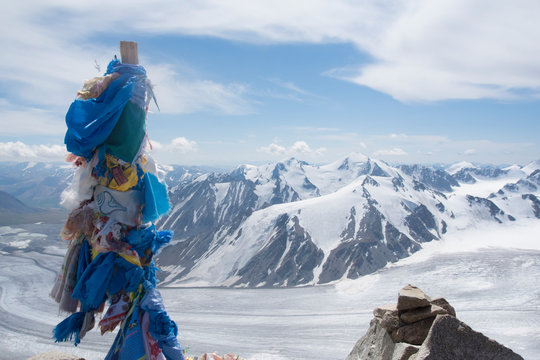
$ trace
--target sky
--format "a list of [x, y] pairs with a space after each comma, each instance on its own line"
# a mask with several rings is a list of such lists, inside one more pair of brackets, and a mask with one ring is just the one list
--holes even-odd
[[153, 84], [159, 107], [151, 106], [146, 126], [156, 160], [166, 164], [199, 165], [230, 167], [240, 164], [261, 164], [293, 157], [313, 163], [329, 163], [356, 151], [390, 163], [451, 163], [462, 161], [486, 164], [524, 164], [540, 158], [540, 8], [538, 0], [409, 0], [397, 1], [356, 0], [285, 0], [114, 1], [32, 0], [0, 3], [0, 161], [61, 161], [65, 156], [65, 113], [85, 80], [102, 75], [109, 61], [118, 54], [121, 39], [138, 42], [139, 58]]

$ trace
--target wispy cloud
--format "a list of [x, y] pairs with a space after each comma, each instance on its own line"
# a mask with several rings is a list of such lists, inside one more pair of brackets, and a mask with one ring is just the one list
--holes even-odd
[[328, 150], [324, 147], [313, 149], [304, 141], [296, 141], [293, 145], [289, 147], [285, 147], [275, 143], [273, 143], [267, 146], [260, 147], [258, 150], [260, 152], [267, 153], [272, 155], [287, 156], [297, 156], [301, 155], [308, 156], [321, 156]]
[[[92, 72], [94, 59], [102, 60], [114, 50], [92, 43], [92, 35], [105, 32], [149, 35], [156, 34], [202, 35], [256, 43], [351, 43], [374, 60], [368, 64], [360, 64], [344, 73], [336, 68], [330, 74], [388, 94], [401, 101], [433, 101], [447, 99], [458, 99], [539, 97], [540, 83], [540, 45], [536, 14], [540, 13], [540, 3], [532, 0], [505, 1], [427, 0], [382, 2], [374, 0], [354, 2], [344, 0], [297, 2], [282, 0], [248, 2], [237, 0], [223, 2], [214, 0], [184, 1], [163, 0], [150, 3], [100, 0], [89, 3], [61, 0], [45, 2], [28, 0], [24, 2], [4, 2], [0, 9], [0, 38], [3, 45], [3, 55], [0, 64], [0, 76], [18, 96], [40, 103], [64, 103], [77, 89], [76, 83]], [[218, 84], [206, 79], [185, 84], [171, 80], [166, 86], [183, 95], [189, 94], [188, 88], [193, 88], [196, 94], [209, 94], [210, 101], [198, 105], [196, 95], [177, 106], [167, 98], [161, 101], [172, 111], [198, 111], [211, 103], [213, 108], [230, 113], [245, 112], [242, 84]], [[301, 94], [306, 91], [292, 83], [282, 82], [292, 93]]]
[[393, 148], [391, 149], [382, 149], [378, 150], [373, 153], [373, 156], [377, 157], [378, 156], [402, 156], [409, 155], [403, 149], [399, 148]]

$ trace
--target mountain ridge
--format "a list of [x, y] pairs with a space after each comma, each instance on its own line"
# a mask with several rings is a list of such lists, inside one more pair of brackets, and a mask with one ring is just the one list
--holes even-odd
[[301, 286], [329, 283], [344, 278], [357, 278], [410, 255], [421, 248], [422, 243], [440, 239], [449, 227], [471, 227], [475, 221], [510, 222], [515, 221], [514, 208], [523, 208], [518, 217], [535, 217], [536, 193], [513, 192], [511, 202], [501, 196], [495, 199], [460, 192], [492, 180], [503, 181], [506, 176], [516, 176], [516, 171], [504, 171], [489, 167], [462, 168], [455, 173], [468, 174], [473, 181], [468, 181], [468, 177], [455, 177], [443, 170], [419, 165], [393, 167], [379, 160], [360, 155], [353, 158], [347, 157], [326, 165], [313, 165], [293, 158], [273, 164], [259, 166], [241, 165], [229, 173], [204, 175], [185, 187], [170, 193], [174, 209], [159, 225], [175, 229], [175, 242], [157, 257], [163, 271], [161, 278], [163, 286], [223, 286], [246, 287]]
[[[162, 286], [279, 287], [320, 285], [346, 279], [355, 279], [411, 255], [428, 242], [443, 239], [448, 231], [471, 228], [482, 222], [493, 224], [511, 224], [525, 218], [540, 219], [540, 161], [525, 165], [500, 167], [460, 164], [452, 175], [443, 167], [418, 164], [393, 166], [361, 154], [351, 154], [330, 163], [316, 165], [294, 158], [263, 165], [240, 165], [229, 171], [211, 171], [198, 167], [164, 166], [158, 171], [168, 184], [171, 203], [171, 212], [156, 223], [157, 227], [175, 230], [175, 234], [170, 246], [164, 249], [156, 258]], [[32, 185], [32, 192], [57, 196], [70, 180], [71, 168], [39, 164], [0, 165], [0, 190], [17, 185], [16, 178], [25, 179], [17, 189], [23, 190]]]

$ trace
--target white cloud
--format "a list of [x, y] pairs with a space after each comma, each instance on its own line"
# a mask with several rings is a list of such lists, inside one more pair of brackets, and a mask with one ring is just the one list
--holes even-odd
[[149, 140], [150, 146], [151, 146], [151, 150], [159, 151], [163, 149], [164, 147], [165, 146], [161, 143], [155, 140]]
[[197, 144], [195, 141], [191, 141], [187, 139], [184, 137], [176, 137], [178, 138], [173, 139], [169, 145], [168, 144], [167, 148], [174, 151], [179, 151], [180, 153], [184, 153], [197, 151]]
[[20, 141], [16, 141], [14, 142], [0, 142], [0, 158], [4, 161], [24, 161], [28, 160], [51, 161], [55, 161], [64, 160], [67, 152], [64, 146], [58, 145], [46, 145], [42, 144], [34, 145], [28, 145]]
[[268, 146], [259, 148], [258, 151], [274, 155], [299, 156], [299, 155], [316, 156], [321, 156], [328, 150], [323, 147], [317, 149], [313, 149], [304, 141], [296, 141], [293, 145], [288, 148], [277, 144], [273, 143]]
[[299, 153], [309, 153], [312, 151], [308, 144], [304, 141], [297, 141], [292, 145], [291, 150], [291, 151]]
[[474, 155], [478, 152], [477, 151], [476, 149], [465, 149], [467, 150], [463, 151], [463, 154], [466, 155]]
[[[151, 2], [105, 1], [80, 2], [64, 0], [44, 1], [30, 0], [22, 2], [3, 2], [0, 6], [0, 41], [3, 45], [3, 55], [0, 61], [0, 77], [16, 96], [36, 104], [53, 105], [65, 104], [74, 94], [82, 80], [95, 75], [94, 58], [104, 65], [115, 49], [92, 43], [93, 34], [102, 33], [117, 33], [119, 29], [134, 36], [158, 34], [202, 35], [258, 43], [351, 43], [374, 60], [369, 64], [360, 64], [344, 73], [341, 68], [329, 72], [334, 75], [388, 94], [402, 101], [432, 101], [445, 99], [512, 98], [523, 96], [540, 97], [540, 41], [540, 29], [537, 25], [540, 2], [533, 0], [506, 1], [502, 0], [405, 0], [381, 1], [314, 0], [310, 1], [266, 0], [246, 2], [240, 0], [222, 1], [210, 0], [184, 1], [164, 0]], [[157, 85], [167, 90], [160, 94], [165, 111], [187, 112], [210, 108], [228, 113], [245, 112], [244, 86], [239, 84], [223, 84], [199, 79], [186, 81], [177, 76]], [[165, 94], [170, 90], [188, 98], [168, 99]], [[301, 94], [303, 90], [293, 84], [282, 83], [292, 91]]]
[[284, 147], [274, 143], [273, 143], [266, 147], [260, 147], [258, 151], [276, 155], [282, 155], [286, 153], [287, 151], [288, 150]]
[[404, 156], [409, 154], [402, 149], [400, 148], [393, 148], [391, 149], [382, 149], [378, 150], [373, 153], [373, 156], [377, 157], [378, 156]]

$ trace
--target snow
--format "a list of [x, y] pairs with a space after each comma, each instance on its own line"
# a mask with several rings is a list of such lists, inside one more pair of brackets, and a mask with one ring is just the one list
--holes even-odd
[[[508, 173], [498, 178], [481, 178], [474, 184], [463, 184], [447, 195], [429, 190], [415, 190], [414, 179], [381, 162], [359, 155], [352, 155], [337, 162], [324, 166], [312, 166], [292, 158], [280, 165], [244, 166], [244, 175], [257, 184], [256, 192], [260, 206], [270, 201], [275, 184], [271, 179], [275, 169], [279, 168], [282, 181], [297, 190], [304, 199], [298, 201], [273, 205], [256, 211], [240, 225], [242, 233], [226, 236], [218, 232], [210, 249], [198, 262], [187, 277], [172, 284], [180, 286], [215, 286], [232, 284], [238, 279], [232, 275], [245, 265], [272, 240], [274, 227], [279, 217], [285, 214], [291, 219], [297, 217], [300, 225], [307, 231], [315, 245], [325, 253], [322, 264], [313, 271], [315, 283], [322, 272], [322, 266], [332, 250], [342, 241], [340, 235], [347, 226], [352, 207], [356, 210], [355, 220], [358, 224], [368, 209], [365, 190], [387, 222], [391, 223], [401, 232], [412, 238], [404, 219], [422, 203], [434, 215], [437, 228], [430, 231], [437, 237], [446, 238], [451, 235], [441, 233], [442, 221], [446, 222], [448, 233], [477, 228], [481, 223], [494, 224], [496, 221], [488, 208], [482, 204], [470, 204], [466, 195], [486, 198], [509, 183], [515, 182], [525, 175], [519, 167], [507, 167]], [[517, 193], [489, 199], [505, 212], [496, 217], [505, 224], [511, 222], [508, 214], [519, 219], [534, 219], [533, 208]], [[368, 175], [357, 176], [359, 172], [365, 172], [368, 161], [378, 166], [390, 176], [370, 176], [379, 185], [364, 184]], [[215, 184], [217, 204], [225, 201], [225, 194], [231, 191], [229, 183]], [[322, 196], [315, 196], [313, 192], [302, 190], [301, 184], [306, 177], [320, 189]], [[403, 187], [396, 190], [392, 181], [396, 177], [403, 178]], [[441, 212], [438, 207], [442, 202], [445, 210]], [[338, 170], [346, 162], [348, 167]], [[462, 167], [471, 165], [462, 162]], [[177, 219], [179, 215], [170, 218]]]
[[216, 202], [216, 207], [223, 202], [223, 200], [227, 194], [231, 185], [231, 183], [217, 183], [219, 184], [215, 184]]
[[522, 171], [529, 175], [535, 171], [536, 170], [540, 169], [540, 159], [538, 160], [533, 161], [522, 168]]
[[[534, 219], [505, 224], [486, 223], [465, 231], [453, 231], [443, 241], [431, 242], [421, 251], [375, 273], [356, 280], [345, 280], [331, 286], [284, 289], [161, 288], [167, 312], [179, 326], [179, 339], [189, 356], [200, 356], [203, 352], [236, 353], [248, 359], [283, 360], [305, 360], [344, 359], [369, 326], [373, 308], [383, 304], [396, 302], [398, 290], [409, 283], [416, 285], [433, 297], [445, 297], [456, 309], [458, 318], [476, 330], [511, 348], [528, 360], [540, 360], [540, 299], [538, 295], [540, 272], [540, 225]], [[76, 348], [68, 343], [53, 343], [49, 331], [65, 317], [58, 314], [57, 306], [48, 294], [62, 262], [62, 257], [29, 251], [0, 255], [0, 319], [0, 360], [29, 357], [42, 352], [54, 350], [70, 353], [88, 360], [103, 359], [116, 334], [101, 335], [93, 329]], [[37, 232], [14, 228], [8, 235], [11, 242], [21, 234]], [[64, 245], [50, 238], [51, 244]]]

